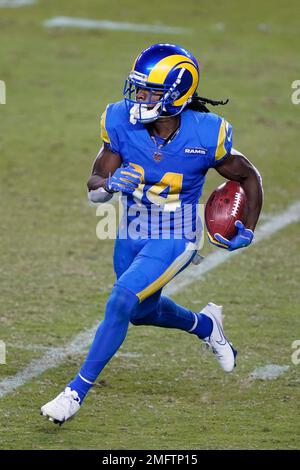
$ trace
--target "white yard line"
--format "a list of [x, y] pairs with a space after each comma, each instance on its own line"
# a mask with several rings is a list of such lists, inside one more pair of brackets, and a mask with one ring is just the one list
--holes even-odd
[[[233, 252], [229, 252], [219, 249], [219, 250], [208, 256], [197, 266], [192, 266], [183, 272], [179, 277], [174, 279], [164, 290], [165, 294], [171, 295], [184, 289], [188, 285], [197, 280], [197, 281], [204, 277], [206, 273], [215, 268], [229, 259], [244, 252], [243, 250], [237, 250]], [[265, 223], [256, 230], [254, 243], [257, 243], [269, 237], [273, 234], [289, 224], [300, 220], [300, 201], [298, 201], [288, 207], [288, 209], [282, 213], [269, 218], [268, 222]]]
[[83, 18], [66, 17], [63, 16], [59, 17], [54, 17], [44, 22], [43, 25], [48, 28], [57, 27], [69, 27], [85, 29], [91, 29], [108, 30], [121, 31], [144, 32], [155, 33], [178, 34], [186, 34], [191, 32], [190, 29], [179, 27], [173, 27], [161, 24], [153, 24], [155, 25], [137, 23], [119, 22], [107, 20], [96, 20]]
[[[94, 335], [99, 323], [98, 321], [93, 327], [77, 335], [71, 342], [60, 348], [52, 348], [48, 351], [39, 359], [34, 360], [22, 370], [15, 375], [0, 381], [0, 398], [1, 398], [31, 380], [35, 378], [49, 369], [59, 366], [71, 355], [85, 352], [89, 345]], [[215, 268], [232, 257], [237, 255], [244, 250], [238, 250], [232, 253], [221, 250], [210, 255], [198, 266], [192, 266], [186, 270], [164, 290], [164, 293], [171, 294], [175, 294], [193, 282], [202, 279], [206, 273]], [[255, 243], [262, 241], [291, 223], [296, 222], [300, 220], [300, 201], [289, 206], [283, 213], [274, 216], [267, 222], [258, 228], [255, 234]]]
[[51, 368], [56, 367], [65, 361], [69, 355], [81, 353], [85, 351], [92, 338], [95, 331], [96, 327], [90, 329], [79, 334], [69, 343], [63, 347], [55, 348], [50, 348], [40, 359], [36, 359], [14, 376], [6, 378], [0, 382], [0, 398], [1, 398], [10, 392], [26, 383], [30, 380], [38, 376], [42, 373]]
[[289, 368], [289, 367], [290, 366], [286, 365], [266, 364], [268, 365], [257, 367], [250, 375], [251, 378], [257, 380], [273, 380], [285, 373]]
[[23, 6], [35, 4], [37, 1], [38, 0], [0, 0], [0, 8], [12, 8], [21, 7]]

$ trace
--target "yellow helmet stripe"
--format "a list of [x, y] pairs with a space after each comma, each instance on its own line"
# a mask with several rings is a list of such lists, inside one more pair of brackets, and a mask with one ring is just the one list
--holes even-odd
[[172, 68], [180, 62], [185, 62], [184, 66], [186, 67], [187, 64], [191, 64], [196, 70], [196, 68], [192, 60], [187, 57], [180, 54], [176, 54], [165, 57], [158, 62], [154, 67], [150, 73], [148, 77], [148, 82], [151, 82], [159, 84], [164, 84], [165, 79]]
[[[198, 85], [198, 78], [199, 76], [198, 71], [193, 63], [189, 64], [185, 63], [184, 65], [183, 63], [184, 68], [190, 71], [192, 75], [193, 79], [192, 85], [191, 86], [187, 92], [181, 97], [172, 104], [175, 106], [181, 106], [186, 102], [189, 97], [193, 95]], [[182, 67], [180, 63], [176, 68], [177, 69]]]
[[134, 60], [131, 71], [134, 71], [136, 62], [138, 58], [138, 55], [137, 58]]

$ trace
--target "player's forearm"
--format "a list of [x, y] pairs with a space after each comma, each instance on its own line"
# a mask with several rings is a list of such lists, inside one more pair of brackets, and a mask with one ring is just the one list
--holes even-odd
[[231, 155], [220, 165], [215, 168], [219, 174], [230, 180], [238, 181], [241, 185], [246, 193], [248, 204], [248, 216], [245, 226], [253, 231], [257, 223], [262, 206], [263, 198], [263, 192], [261, 176], [253, 164], [243, 155], [239, 152], [233, 149]]
[[101, 177], [102, 176], [96, 174], [92, 174], [88, 181], [87, 185], [88, 189], [88, 198], [90, 202], [98, 204], [99, 203], [104, 203], [108, 201], [113, 197], [113, 193], [108, 191], [105, 186], [106, 184], [107, 178]]
[[104, 189], [106, 182], [107, 178], [105, 178], [97, 174], [92, 174], [89, 179], [87, 183], [88, 191], [95, 190], [101, 187], [103, 187]]
[[106, 178], [93, 174], [89, 179], [87, 184], [88, 190], [88, 198], [90, 202], [98, 204], [99, 203], [104, 203], [110, 200], [113, 196], [113, 194], [105, 189]]
[[253, 231], [254, 231], [261, 211], [263, 200], [263, 191], [261, 178], [259, 173], [254, 167], [247, 177], [241, 181], [241, 185], [246, 193], [248, 204], [248, 213], [247, 220], [245, 226]]
[[88, 191], [95, 190], [101, 188], [105, 188], [108, 176], [113, 175], [116, 169], [120, 167], [122, 162], [120, 156], [110, 151], [107, 147], [103, 146], [100, 150], [94, 162], [93, 166], [92, 173], [87, 183]]

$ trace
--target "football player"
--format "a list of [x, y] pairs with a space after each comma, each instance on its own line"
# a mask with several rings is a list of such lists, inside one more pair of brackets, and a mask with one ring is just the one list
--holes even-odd
[[[204, 340], [210, 347], [220, 365], [225, 372], [231, 372], [235, 365], [236, 351], [226, 337], [223, 330], [220, 306], [210, 303], [199, 312], [194, 312], [178, 304], [162, 294], [163, 287], [190, 264], [196, 254], [199, 229], [197, 222], [197, 207], [207, 171], [212, 167], [225, 178], [240, 182], [246, 194], [248, 202], [248, 217], [245, 225], [238, 220], [237, 235], [228, 240], [216, 234], [210, 241], [220, 247], [230, 250], [234, 250], [250, 245], [262, 205], [262, 187], [259, 173], [246, 157], [232, 148], [232, 127], [225, 119], [207, 110], [207, 104], [215, 105], [224, 103], [201, 98], [196, 93], [199, 79], [199, 66], [194, 56], [187, 50], [177, 45], [155, 44], [142, 51], [135, 61], [124, 86], [124, 100], [108, 105], [101, 119], [101, 132], [103, 145], [94, 163], [92, 174], [88, 182], [89, 199], [95, 203], [107, 202], [116, 191], [121, 193], [124, 206], [124, 218], [118, 230], [127, 231], [116, 239], [114, 254], [114, 265], [116, 280], [106, 305], [105, 316], [98, 329], [89, 352], [78, 374], [55, 399], [42, 406], [41, 413], [56, 423], [62, 423], [73, 416], [79, 409], [86, 395], [105, 366], [123, 343], [130, 322], [134, 325], [150, 325], [168, 328], [177, 328]], [[132, 229], [139, 208], [139, 232]], [[154, 207], [160, 212], [158, 217], [152, 217]]]

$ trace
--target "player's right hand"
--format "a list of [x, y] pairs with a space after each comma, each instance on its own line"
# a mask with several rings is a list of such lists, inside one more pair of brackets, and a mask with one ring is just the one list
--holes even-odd
[[133, 166], [127, 165], [129, 166], [118, 168], [114, 173], [114, 174], [107, 179], [105, 187], [106, 191], [111, 192], [111, 193], [120, 191], [124, 192], [128, 194], [132, 194], [141, 182], [141, 174], [132, 167]]
[[238, 230], [237, 234], [230, 240], [225, 238], [218, 233], [214, 234], [214, 238], [219, 242], [221, 246], [229, 251], [233, 251], [240, 248], [246, 247], [251, 244], [254, 237], [253, 231], [245, 227], [243, 223], [239, 219], [234, 223]]

